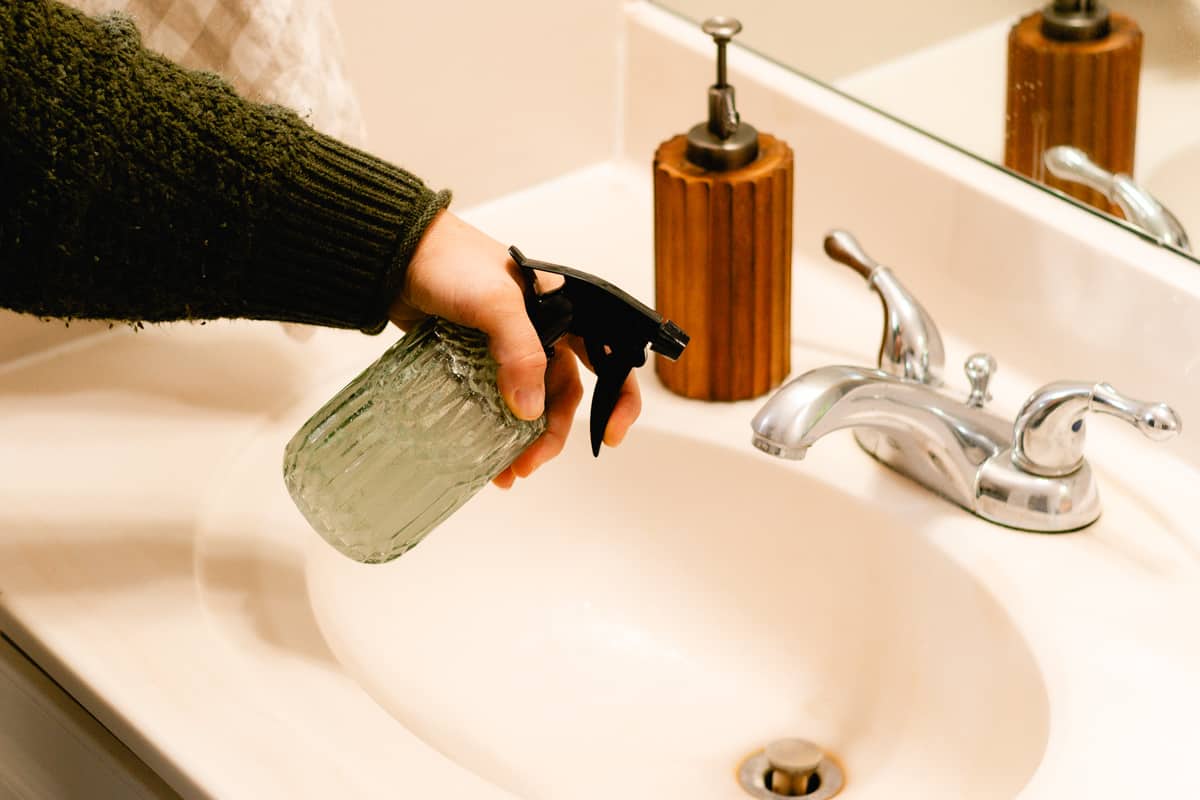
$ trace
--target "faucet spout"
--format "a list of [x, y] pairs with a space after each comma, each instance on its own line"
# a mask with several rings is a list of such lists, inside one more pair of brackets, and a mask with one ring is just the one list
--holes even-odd
[[829, 366], [810, 371], [784, 385], [769, 399], [752, 420], [753, 446], [771, 455], [796, 460], [803, 459], [811, 445], [828, 433], [851, 425], [853, 395], [874, 383], [889, 380], [893, 377], [878, 370], [845, 366]]
[[879, 460], [951, 500], [970, 507], [974, 501], [975, 478], [981, 464], [1008, 447], [1012, 430], [989, 414], [945, 396], [926, 385], [874, 369], [846, 366], [827, 366], [805, 373], [777, 391], [752, 420], [754, 446], [768, 454], [799, 460], [817, 440], [834, 431], [852, 427], [860, 445]]

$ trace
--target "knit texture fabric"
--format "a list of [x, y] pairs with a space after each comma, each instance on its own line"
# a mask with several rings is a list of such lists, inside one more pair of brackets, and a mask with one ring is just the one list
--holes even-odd
[[0, 14], [0, 306], [43, 316], [145, 321], [234, 317], [300, 322], [375, 332], [387, 325], [387, 308], [400, 290], [409, 259], [429, 222], [449, 202], [449, 194], [432, 192], [415, 176], [315, 131], [288, 109], [244, 101], [213, 74], [185, 70], [143, 48], [133, 22], [120, 14], [94, 19], [50, 0], [4, 0]]

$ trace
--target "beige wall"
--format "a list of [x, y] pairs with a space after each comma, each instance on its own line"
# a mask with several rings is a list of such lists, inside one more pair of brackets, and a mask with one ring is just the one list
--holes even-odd
[[348, 76], [357, 91], [366, 123], [368, 149], [415, 172], [433, 186], [453, 188], [459, 207], [492, 198], [611, 156], [616, 146], [620, 9], [619, 0], [514, 0], [510, 2], [369, 2], [365, 0], [333, 0], [343, 39]]

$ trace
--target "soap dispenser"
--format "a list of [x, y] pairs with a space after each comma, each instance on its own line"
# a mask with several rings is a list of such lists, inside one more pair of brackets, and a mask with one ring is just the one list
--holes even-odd
[[[496, 388], [496, 366], [483, 333], [431, 315], [417, 325], [314, 414], [285, 445], [283, 475], [291, 497], [310, 525], [337, 550], [359, 562], [382, 563], [401, 556], [464, 504], [545, 431], [545, 417], [528, 422], [514, 416]], [[685, 331], [605, 280], [573, 268], [528, 259], [514, 246], [509, 252], [527, 282], [526, 311], [549, 355], [560, 337], [570, 332], [582, 339], [597, 379], [591, 403], [591, 449], [596, 456], [622, 387], [631, 370], [645, 363], [647, 346], [667, 358], [677, 358], [689, 342]], [[534, 286], [535, 272], [555, 273], [565, 280], [560, 288], [539, 295]]]
[[1143, 35], [1137, 23], [1130, 17], [1111, 11], [1096, 0], [1054, 0], [1039, 11], [1024, 17], [1011, 29], [1008, 42], [1005, 150], [1005, 166], [1109, 213], [1118, 214], [1118, 209], [1101, 193], [1080, 183], [1056, 178], [1044, 165], [1044, 151], [1062, 145], [1078, 148], [1109, 173], [1133, 175], [1138, 98]]
[[716, 83], [708, 88], [708, 119], [661, 144], [654, 155], [656, 307], [693, 334], [688, 352], [676, 362], [656, 358], [656, 372], [667, 389], [689, 398], [730, 401], [759, 397], [781, 384], [790, 370], [790, 291], [793, 172], [793, 152], [786, 143], [743, 122], [736, 108], [734, 87], [727, 81], [726, 46], [742, 25], [730, 17], [712, 17], [701, 26], [717, 45]]

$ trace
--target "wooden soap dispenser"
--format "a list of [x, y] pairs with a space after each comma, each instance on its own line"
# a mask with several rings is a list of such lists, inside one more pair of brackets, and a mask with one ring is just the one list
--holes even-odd
[[726, 45], [742, 26], [730, 17], [713, 17], [702, 25], [717, 45], [717, 81], [708, 90], [708, 120], [658, 146], [654, 160], [656, 307], [692, 335], [690, 346], [678, 362], [657, 358], [656, 371], [667, 388], [687, 398], [730, 401], [759, 397], [779, 385], [790, 371], [790, 297], [793, 155], [788, 144], [741, 121], [726, 73]]
[[1133, 175], [1139, 83], [1143, 35], [1135, 20], [1107, 9], [1096, 0], [1054, 0], [1041, 10], [1021, 19], [1009, 32], [1005, 149], [1005, 166], [1110, 213], [1120, 213], [1102, 194], [1078, 181], [1055, 178], [1043, 161], [1047, 149], [1064, 144], [1079, 149], [1096, 164], [1112, 173]]

